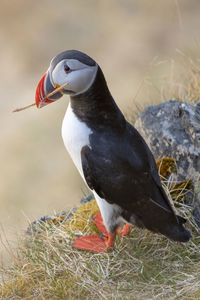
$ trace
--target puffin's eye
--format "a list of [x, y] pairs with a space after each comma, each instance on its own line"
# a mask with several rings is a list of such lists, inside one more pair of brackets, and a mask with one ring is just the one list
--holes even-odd
[[65, 65], [64, 68], [65, 72], [68, 73], [71, 71], [70, 67], [67, 65]]

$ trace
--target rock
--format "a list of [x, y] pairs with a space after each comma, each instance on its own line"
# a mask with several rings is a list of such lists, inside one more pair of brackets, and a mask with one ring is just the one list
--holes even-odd
[[[136, 121], [135, 126], [144, 138], [152, 151], [156, 159], [167, 156], [175, 159], [177, 164], [178, 180], [184, 180], [191, 179], [195, 187], [200, 177], [200, 103], [196, 105], [185, 103], [175, 100], [170, 100], [170, 101], [154, 106], [147, 107], [141, 114], [138, 120]], [[195, 193], [194, 206], [194, 214], [196, 221], [200, 226], [200, 192]]]
[[90, 194], [86, 196], [81, 199], [80, 202], [82, 204], [84, 204], [94, 199], [94, 198], [93, 194]]
[[135, 126], [142, 135], [150, 147], [156, 159], [163, 156], [172, 157], [176, 160], [179, 174], [180, 181], [190, 177], [194, 180], [199, 175], [200, 169], [200, 105], [193, 106], [193, 105], [187, 103], [183, 103], [176, 100], [170, 100], [170, 101], [154, 106], [149, 106], [142, 112], [140, 117], [136, 122]]

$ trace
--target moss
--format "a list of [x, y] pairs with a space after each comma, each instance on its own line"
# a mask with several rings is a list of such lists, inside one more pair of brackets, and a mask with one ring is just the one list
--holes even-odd
[[162, 158], [158, 158], [156, 162], [159, 173], [162, 179], [163, 177], [166, 178], [172, 173], [176, 173], [176, 162], [174, 158], [166, 157], [160, 157]]
[[[169, 187], [169, 192], [172, 198], [172, 200], [176, 202], [176, 207], [180, 206], [179, 205], [178, 203], [180, 202], [184, 203], [188, 202], [188, 196], [193, 190], [193, 185], [191, 180], [182, 180], [184, 181], [174, 183], [174, 184]], [[160, 176], [161, 181], [166, 181], [166, 179], [173, 173], [177, 173], [176, 162], [174, 158], [166, 157], [161, 157], [163, 158], [159, 158], [156, 162], [157, 166]]]
[[97, 229], [92, 220], [92, 216], [93, 218], [99, 211], [98, 205], [97, 204], [95, 200], [92, 200], [83, 205], [80, 205], [77, 210], [73, 213], [72, 218], [66, 223], [66, 227], [68, 227], [70, 223], [70, 230], [74, 232], [76, 232], [80, 231], [83, 233], [87, 233], [94, 234], [98, 233]]

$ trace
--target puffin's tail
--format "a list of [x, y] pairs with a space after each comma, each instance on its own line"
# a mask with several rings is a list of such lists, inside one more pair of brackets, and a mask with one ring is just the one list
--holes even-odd
[[172, 216], [172, 218], [171, 223], [168, 219], [169, 222], [166, 225], [162, 233], [171, 240], [181, 242], [188, 242], [192, 236], [191, 235], [189, 231], [183, 226], [184, 222], [185, 224], [187, 220], [182, 217], [177, 215], [177, 221], [179, 222], [174, 222], [174, 216]]
[[141, 220], [144, 226], [145, 227], [150, 230], [154, 232], [160, 233], [162, 234], [171, 240], [179, 242], [188, 242], [191, 237], [191, 235], [189, 231], [184, 227], [184, 223], [186, 223], [186, 219], [174, 213], [173, 210], [164, 209], [160, 206], [156, 204], [153, 202], [149, 203], [148, 209], [144, 210], [143, 211], [142, 219]]
[[165, 204], [169, 205], [167, 206], [169, 207], [165, 206], [165, 209], [161, 209], [156, 215], [158, 217], [157, 222], [157, 226], [158, 231], [170, 239], [174, 241], [183, 242], [188, 242], [192, 236], [191, 235], [189, 231], [182, 225], [186, 223], [186, 219], [180, 216], [175, 214], [175, 212], [171, 206], [171, 205], [165, 192], [162, 187], [158, 187], [160, 188], [158, 190], [154, 190], [154, 192], [159, 192], [155, 194], [158, 204], [160, 199], [163, 199]]

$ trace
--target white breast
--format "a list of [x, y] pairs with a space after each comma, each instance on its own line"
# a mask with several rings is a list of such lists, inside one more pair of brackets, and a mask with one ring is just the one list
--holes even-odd
[[[73, 112], [70, 103], [69, 105], [63, 121], [62, 128], [62, 136], [65, 146], [71, 157], [87, 186], [83, 173], [81, 159], [81, 148], [87, 145], [90, 146], [89, 140], [89, 136], [93, 131], [84, 123], [79, 120]], [[92, 190], [99, 206], [105, 225], [108, 231], [112, 232], [114, 228], [118, 226], [122, 220], [121, 213], [121, 209], [118, 205], [110, 204], [105, 200], [100, 198], [94, 190]]]
[[89, 145], [89, 136], [92, 132], [92, 130], [84, 123], [79, 120], [74, 113], [72, 109], [70, 104], [69, 104], [63, 121], [62, 128], [62, 136], [65, 146], [71, 157], [73, 161], [80, 173], [84, 180], [81, 159], [81, 150], [83, 146]]

